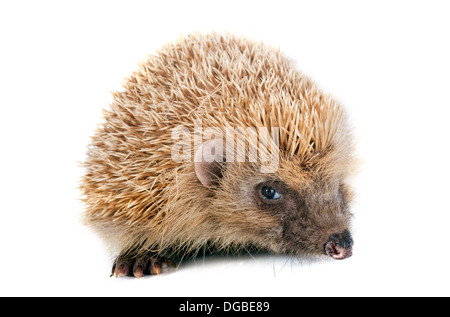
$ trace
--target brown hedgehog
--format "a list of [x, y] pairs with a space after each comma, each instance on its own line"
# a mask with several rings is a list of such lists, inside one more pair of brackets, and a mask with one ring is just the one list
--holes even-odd
[[[220, 251], [261, 250], [303, 258], [327, 255], [335, 259], [351, 257], [353, 241], [350, 232], [351, 213], [348, 206], [352, 197], [347, 181], [355, 166], [351, 131], [342, 107], [328, 95], [323, 93], [312, 81], [296, 69], [294, 62], [272, 47], [230, 35], [213, 34], [197, 34], [180, 39], [176, 43], [167, 45], [145, 61], [125, 82], [123, 91], [114, 93], [111, 108], [104, 112], [105, 120], [92, 139], [84, 165], [86, 172], [82, 179], [81, 188], [87, 208], [83, 219], [101, 235], [117, 256], [112, 270], [115, 276], [157, 274], [174, 261], [168, 259], [207, 250], [211, 252]], [[245, 146], [235, 146], [233, 141], [241, 136]], [[257, 158], [249, 156], [259, 150]], [[264, 170], [270, 162], [271, 168]]]

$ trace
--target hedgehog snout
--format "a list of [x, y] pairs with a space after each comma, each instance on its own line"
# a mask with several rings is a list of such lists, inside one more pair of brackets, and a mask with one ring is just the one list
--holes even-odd
[[326, 254], [336, 260], [340, 260], [348, 258], [352, 256], [353, 240], [351, 235], [349, 231], [345, 230], [344, 232], [337, 234], [332, 234], [328, 239], [328, 240], [324, 245], [324, 250]]

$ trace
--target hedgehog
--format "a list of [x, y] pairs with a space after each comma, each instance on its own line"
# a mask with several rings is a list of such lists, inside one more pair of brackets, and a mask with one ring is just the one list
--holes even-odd
[[344, 259], [352, 256], [351, 213], [350, 206], [353, 196], [349, 178], [355, 170], [354, 139], [348, 116], [341, 105], [317, 86], [310, 78], [297, 69], [296, 62], [272, 46], [235, 35], [212, 33], [204, 34], [194, 33], [164, 46], [139, 64], [138, 69], [125, 79], [121, 91], [113, 92], [111, 105], [104, 113], [104, 119], [92, 137], [83, 166], [85, 171], [80, 182], [81, 198], [85, 205], [83, 221], [100, 235], [115, 258], [111, 275], [140, 277], [160, 273], [188, 255], [192, 256], [201, 251], [211, 253], [267, 252], [287, 255], [300, 259]]

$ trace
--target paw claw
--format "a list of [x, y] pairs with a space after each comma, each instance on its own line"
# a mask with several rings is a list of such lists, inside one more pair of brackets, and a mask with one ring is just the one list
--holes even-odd
[[136, 268], [136, 265], [133, 269], [133, 274], [136, 278], [140, 278], [144, 276], [144, 270], [142, 266], [140, 265], [139, 264]]
[[161, 268], [159, 263], [157, 262], [153, 263], [150, 267], [150, 274], [153, 275], [159, 275], [161, 272]]

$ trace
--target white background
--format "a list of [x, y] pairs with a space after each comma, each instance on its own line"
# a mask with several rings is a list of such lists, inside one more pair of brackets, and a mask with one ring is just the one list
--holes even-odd
[[[450, 272], [449, 142], [450, 88], [450, 7], [446, 1], [229, 1], [2, 1], [0, 5], [0, 133], [1, 137], [0, 244], [0, 295], [53, 296], [238, 296], [450, 296]], [[136, 69], [137, 63], [166, 43], [196, 30], [206, 32], [211, 30], [235, 33], [276, 46], [297, 61], [300, 68], [347, 107], [358, 136], [358, 151], [365, 163], [354, 183], [356, 191], [354, 231], [355, 247], [353, 258], [340, 262], [302, 263], [280, 256], [266, 256], [208, 259], [180, 267], [176, 273], [140, 279], [109, 277], [112, 260], [97, 236], [79, 222], [82, 209], [77, 188], [81, 171], [76, 163], [84, 158], [89, 138], [111, 100], [111, 91], [120, 89], [123, 78]]]

